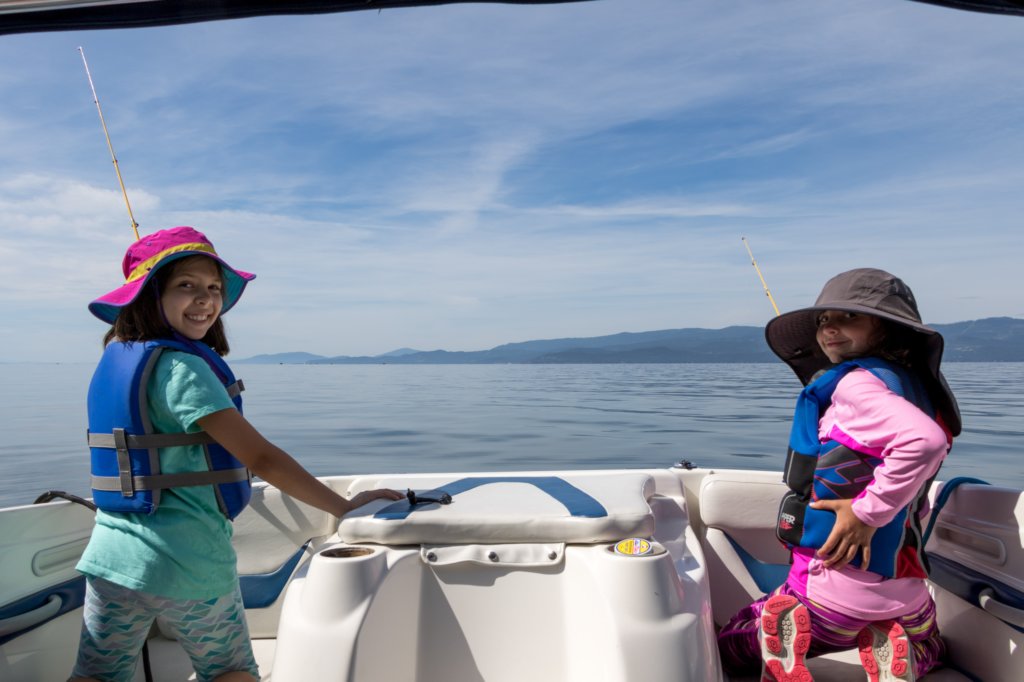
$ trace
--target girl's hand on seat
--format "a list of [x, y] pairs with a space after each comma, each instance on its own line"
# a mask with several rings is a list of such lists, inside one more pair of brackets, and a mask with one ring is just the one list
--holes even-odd
[[353, 509], [360, 507], [376, 499], [385, 499], [395, 501], [405, 498], [405, 495], [395, 490], [387, 489], [375, 489], [360, 492], [349, 500]]

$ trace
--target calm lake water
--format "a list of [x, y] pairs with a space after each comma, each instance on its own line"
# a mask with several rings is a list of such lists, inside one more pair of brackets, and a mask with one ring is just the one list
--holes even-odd
[[[787, 367], [777, 364], [502, 365], [236, 365], [236, 373], [245, 380], [246, 417], [315, 474], [488, 471], [583, 468], [665, 467], [684, 459], [706, 468], [781, 469], [798, 382]], [[30, 503], [39, 493], [53, 488], [88, 496], [85, 397], [93, 366], [82, 364], [3, 364], [0, 409], [3, 436], [0, 440], [0, 506]], [[1024, 488], [1024, 363], [950, 363], [943, 368], [959, 400], [965, 428], [940, 474], [942, 479], [966, 474], [1011, 487]]]

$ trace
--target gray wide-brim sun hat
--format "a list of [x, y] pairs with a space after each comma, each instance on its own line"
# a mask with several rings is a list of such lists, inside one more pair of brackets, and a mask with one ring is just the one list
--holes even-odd
[[785, 313], [771, 320], [765, 328], [766, 341], [773, 352], [790, 366], [804, 385], [810, 382], [816, 373], [833, 365], [816, 342], [817, 318], [820, 312], [830, 310], [867, 314], [912, 330], [924, 336], [924, 366], [929, 392], [937, 410], [954, 436], [961, 432], [961, 418], [955, 398], [940, 370], [944, 341], [940, 333], [922, 323], [915, 298], [911, 290], [902, 280], [883, 270], [868, 268], [860, 268], [838, 274], [826, 283], [813, 306]]

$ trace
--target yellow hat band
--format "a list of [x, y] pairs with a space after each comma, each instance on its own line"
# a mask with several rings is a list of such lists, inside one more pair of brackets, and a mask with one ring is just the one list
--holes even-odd
[[138, 263], [129, 274], [126, 280], [126, 284], [145, 277], [156, 264], [161, 260], [172, 254], [184, 252], [202, 252], [217, 255], [211, 244], [199, 242], [176, 245], [164, 250], [142, 262]]

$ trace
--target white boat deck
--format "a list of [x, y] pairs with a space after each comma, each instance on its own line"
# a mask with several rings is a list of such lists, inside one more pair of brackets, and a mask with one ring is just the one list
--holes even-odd
[[[784, 576], [787, 556], [768, 526], [782, 492], [778, 472], [633, 470], [508, 474], [468, 474], [331, 478], [323, 480], [345, 495], [371, 487], [454, 488], [458, 500], [450, 506], [389, 510], [370, 506], [342, 522], [262, 485], [234, 528], [242, 583], [248, 582], [247, 619], [264, 682], [415, 680], [422, 682], [600, 681], [663, 680], [667, 682], [721, 680], [713, 629]], [[1022, 533], [1024, 498], [1019, 490], [965, 485], [950, 498], [928, 547], [935, 563], [942, 559], [945, 583], [933, 585], [941, 628], [956, 666], [971, 675], [944, 668], [925, 677], [930, 682], [982, 679], [988, 682], [1019, 682], [1024, 664], [1024, 631], [1013, 594], [1024, 593]], [[0, 516], [0, 578], [8, 604], [28, 592], [46, 596], [45, 586], [80, 584], [74, 565], [91, 532], [92, 514], [81, 506], [62, 503], [7, 509]], [[0, 679], [14, 682], [64, 679], [73, 662], [82, 617], [79, 605], [0, 647]], [[196, 678], [179, 645], [156, 630], [148, 645], [155, 682], [180, 682]], [[855, 651], [809, 660], [808, 666], [818, 682], [865, 679]], [[1004, 619], [985, 612], [971, 596], [979, 581], [1002, 589]], [[623, 537], [649, 537], [653, 553], [636, 557], [616, 555], [611, 549]]]
[[[155, 682], [182, 682], [196, 679], [186, 656], [175, 642], [159, 637], [149, 641], [151, 662]], [[855, 652], [851, 651], [809, 660], [808, 666], [817, 682], [846, 682], [863, 679], [864, 674]], [[254, 652], [261, 670], [272, 670], [276, 639], [258, 639], [253, 641]], [[967, 682], [969, 678], [954, 670], [944, 669], [935, 671], [923, 678], [923, 682]], [[725, 678], [729, 682], [759, 682], [760, 677]], [[542, 672], [537, 672], [534, 682], [559, 682], [544, 677]], [[133, 682], [145, 682], [140, 668]], [[262, 678], [262, 682], [284, 682], [275, 680], [270, 674]]]

